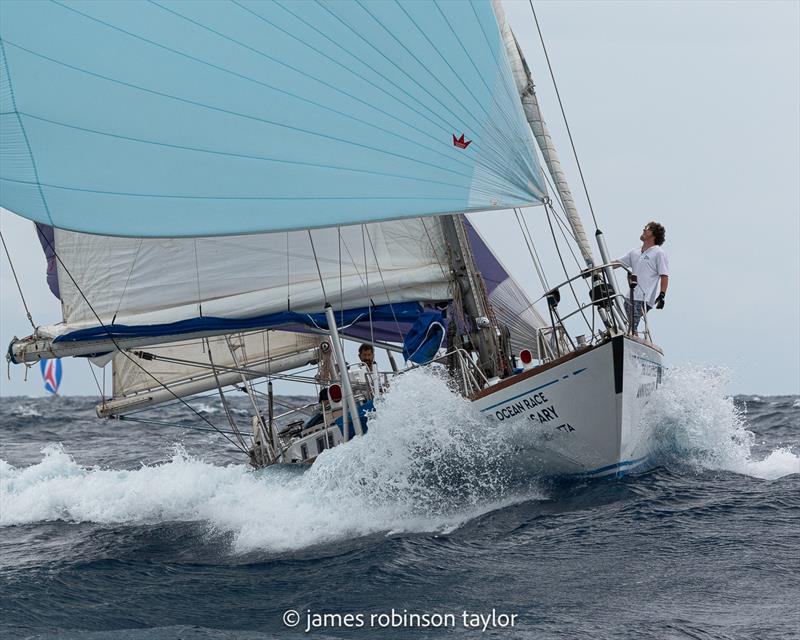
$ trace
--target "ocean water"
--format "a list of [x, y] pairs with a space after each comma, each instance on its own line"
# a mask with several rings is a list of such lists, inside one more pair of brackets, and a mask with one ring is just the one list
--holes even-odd
[[[672, 369], [649, 411], [659, 433], [659, 468], [642, 475], [603, 481], [555, 482], [513, 466], [514, 430], [491, 429], [438, 379], [421, 371], [394, 386], [366, 437], [324, 453], [313, 467], [249, 470], [239, 453], [217, 434], [94, 419], [94, 398], [0, 399], [0, 636], [12, 638], [440, 638], [800, 638], [800, 399], [795, 396], [725, 396], [725, 371], [699, 368]], [[153, 417], [171, 423], [198, 424], [183, 407], [160, 408]], [[212, 396], [193, 402], [213, 423], [226, 424], [218, 402]], [[249, 403], [239, 397], [233, 412], [246, 425]]]

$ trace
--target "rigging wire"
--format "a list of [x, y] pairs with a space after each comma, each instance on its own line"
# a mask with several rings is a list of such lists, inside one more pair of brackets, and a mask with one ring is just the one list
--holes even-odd
[[343, 292], [343, 277], [342, 254], [342, 244], [341, 227], [337, 226], [338, 257], [339, 277], [339, 284], [340, 320], [340, 324], [344, 325], [344, 315]]
[[[520, 212], [516, 207], [514, 210], [517, 221], [533, 262], [534, 266], [543, 288], [546, 292], [550, 288], [545, 275], [533, 242], [532, 237], [525, 221]], [[523, 221], [525, 225], [523, 229]]]
[[287, 292], [287, 311], [291, 311], [290, 288], [291, 279], [290, 272], [290, 235], [288, 231], [286, 234], [286, 260]]
[[203, 339], [207, 349], [209, 362], [211, 366], [212, 373], [215, 381], [222, 406], [231, 428], [236, 434], [237, 440], [243, 449], [246, 449], [246, 445], [242, 436], [236, 424], [221, 385], [219, 379], [212, 355], [212, 348], [209, 340], [207, 337]]
[[401, 329], [390, 297], [388, 293], [388, 289], [386, 285], [382, 270], [380, 266], [375, 248], [371, 236], [368, 229], [366, 229], [366, 233], [375, 261], [382, 284], [397, 330], [401, 342], [403, 341], [404, 337]]
[[105, 395], [103, 389], [102, 390], [91, 362], [88, 358], [86, 361], [93, 378], [98, 391], [98, 395], [101, 395], [103, 407], [105, 404]]
[[58, 253], [53, 245], [46, 236], [42, 236], [54, 255], [90, 310], [101, 327], [106, 333], [109, 339], [118, 351], [145, 374], [171, 394], [178, 401], [189, 409], [198, 417], [215, 430], [233, 445], [246, 453], [246, 449], [241, 449], [241, 447], [215, 425], [182, 398], [178, 396], [165, 384], [139, 363], [126, 351], [121, 348], [117, 340], [106, 324], [102, 320], [93, 306], [89, 301], [85, 294]]
[[115, 418], [116, 420], [123, 421], [128, 421], [137, 423], [179, 428], [190, 430], [209, 432], [215, 431], [221, 434], [231, 434], [235, 435], [235, 432], [229, 432], [221, 430], [218, 428], [211, 429], [207, 428], [181, 424], [172, 422], [159, 421], [157, 420], [132, 417], [128, 415], [120, 415]]
[[[1, 230], [0, 232], [0, 241], [1, 241], [10, 266], [12, 273], [26, 313], [27, 318], [35, 332], [37, 328], [33, 320], [22, 290], [19, 280], [4, 238]], [[42, 237], [44, 237], [41, 233]]]
[[370, 343], [374, 345], [374, 328], [372, 312], [373, 302], [370, 296], [369, 285], [368, 254], [367, 256], [366, 243], [365, 224], [361, 224], [362, 246], [362, 251], [364, 255], [364, 265], [366, 285], [366, 296], [369, 302], [368, 306], [370, 334]]
[[[549, 177], [548, 172], [541, 172], [555, 197], [555, 201], [558, 205], [562, 213], [566, 216], [566, 211], [560, 194]], [[569, 227], [569, 233], [573, 240], [577, 243], [577, 238], [574, 233], [571, 227]]]
[[555, 91], [566, 128], [582, 184], [594, 224], [596, 229], [598, 229], [598, 224], [593, 207], [579, 159], [574, 141], [554, 74], [543, 36], [533, 4], [532, 0], [529, 0], [529, 3], [548, 67], [551, 79], [553, 83]]
[[196, 274], [197, 296], [198, 312], [200, 317], [203, 317], [202, 305], [201, 292], [199, 272], [199, 265], [197, 247], [197, 240], [195, 237], [193, 240], [194, 251], [195, 267]]
[[[552, 209], [552, 205], [546, 203], [545, 207], [548, 223], [557, 253], [565, 275], [569, 281], [570, 275], [565, 265], [558, 241], [555, 235], [550, 216], [550, 212]], [[582, 317], [586, 323], [587, 327], [592, 331], [592, 326], [585, 314], [571, 280], [568, 285], [572, 293]]]
[[449, 277], [441, 260], [433, 242], [430, 232], [428, 229], [424, 218], [419, 218], [425, 231], [431, 247], [434, 256], [436, 260], [445, 279], [449, 280]]
[[[570, 243], [564, 233], [568, 233], [571, 239], [577, 244], [577, 239], [572, 228], [553, 207], [555, 216], [564, 237], [567, 247], [572, 255], [578, 269], [582, 270], [584, 266], [578, 259]], [[548, 185], [553, 192], [556, 202], [561, 210], [564, 218], [568, 217], [559, 193], [555, 188], [546, 171], [542, 173], [546, 180]]]
[[140, 238], [135, 252], [133, 261], [132, 261], [119, 301], [111, 322], [113, 325], [121, 307], [125, 295], [134, 269], [144, 240]]
[[328, 301], [323, 279], [320, 266], [312, 236], [310, 228], [307, 231], [313, 255], [318, 273], [319, 277], [324, 300], [327, 304]]
[[553, 207], [552, 211], [559, 230], [572, 257], [579, 271], [585, 270], [585, 262], [583, 266], [578, 259], [569, 241], [565, 228], [566, 223], [562, 220], [557, 211]]

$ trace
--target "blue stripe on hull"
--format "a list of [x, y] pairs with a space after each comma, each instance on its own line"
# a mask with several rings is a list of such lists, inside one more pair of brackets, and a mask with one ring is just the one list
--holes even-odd
[[582, 477], [580, 478], [592, 477], [597, 478], [610, 476], [619, 477], [629, 474], [635, 470], [642, 471], [648, 468], [653, 462], [651, 455], [639, 458], [620, 462], [576, 474], [571, 474], [571, 477]]

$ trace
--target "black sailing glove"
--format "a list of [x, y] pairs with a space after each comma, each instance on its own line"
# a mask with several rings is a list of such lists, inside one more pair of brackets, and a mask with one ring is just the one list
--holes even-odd
[[661, 292], [656, 299], [655, 306], [656, 309], [663, 309], [665, 304], [665, 292]]

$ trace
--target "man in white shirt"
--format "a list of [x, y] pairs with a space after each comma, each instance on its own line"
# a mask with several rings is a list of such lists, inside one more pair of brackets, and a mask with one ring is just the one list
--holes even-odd
[[365, 343], [360, 345], [358, 352], [359, 362], [354, 364], [349, 367], [349, 373], [354, 391], [363, 395], [368, 399], [374, 398], [375, 394], [388, 386], [386, 375], [379, 372], [374, 359], [374, 348], [370, 343]]
[[[636, 336], [639, 322], [646, 310], [654, 307], [661, 310], [664, 306], [666, 292], [668, 287], [669, 273], [668, 257], [661, 247], [665, 240], [665, 228], [657, 222], [649, 222], [644, 228], [640, 239], [643, 243], [641, 248], [635, 248], [617, 261], [629, 268], [637, 278], [637, 284], [634, 290], [633, 323], [633, 331]], [[626, 306], [630, 307], [630, 302], [626, 298]]]

